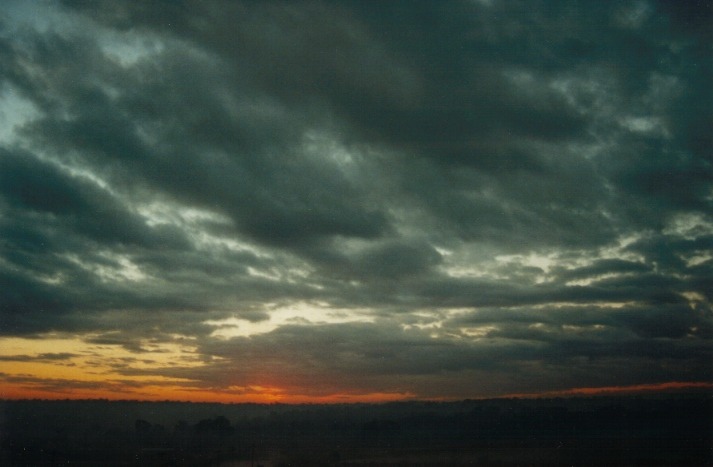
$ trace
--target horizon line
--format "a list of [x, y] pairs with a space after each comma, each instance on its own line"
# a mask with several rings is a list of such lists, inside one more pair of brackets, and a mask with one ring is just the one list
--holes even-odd
[[164, 399], [135, 399], [98, 397], [94, 398], [83, 397], [79, 398], [67, 397], [25, 398], [21, 397], [15, 398], [0, 397], [0, 402], [116, 402], [155, 403], [206, 404], [231, 405], [261, 405], [268, 406], [283, 405], [287, 406], [310, 405], [382, 405], [394, 403], [452, 403], [476, 401], [538, 399], [549, 399], [562, 398], [571, 399], [614, 396], [635, 396], [644, 394], [653, 395], [657, 393], [664, 394], [682, 394], [691, 391], [697, 394], [706, 389], [713, 392], [713, 382], [666, 382], [621, 386], [588, 387], [574, 388], [534, 393], [511, 393], [503, 395], [479, 397], [449, 398], [406, 398], [398, 400], [388, 400], [378, 401], [372, 400], [330, 401], [325, 398], [313, 401], [288, 402], [278, 401], [261, 402], [253, 401], [242, 401], [228, 402], [224, 401]]

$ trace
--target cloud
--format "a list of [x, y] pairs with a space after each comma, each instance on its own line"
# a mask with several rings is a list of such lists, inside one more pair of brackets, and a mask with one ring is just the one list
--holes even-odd
[[[298, 2], [117, 3], [67, 0], [32, 6], [13, 1], [0, 20], [0, 119], [8, 129], [0, 134], [0, 335], [70, 334], [88, 342], [147, 353], [146, 340], [195, 339], [206, 368], [176, 369], [211, 387], [266, 385], [265, 378], [306, 393], [312, 377], [336, 393], [348, 386], [364, 394], [388, 391], [437, 396], [435, 387], [489, 393], [560, 389], [567, 386], [640, 384], [707, 379], [711, 331], [712, 198], [709, 30], [703, 26], [711, 8], [661, 1], [602, 4], [559, 2]], [[669, 356], [683, 363], [675, 370], [665, 363]], [[402, 375], [391, 384], [385, 374]], [[360, 383], [351, 374], [369, 376]]]
[[0, 361], [25, 362], [50, 361], [68, 360], [76, 356], [76, 354], [69, 353], [63, 352], [58, 353], [44, 353], [37, 355], [4, 355], [0, 356]]
[[[324, 325], [287, 325], [262, 335], [207, 342], [201, 351], [218, 358], [199, 369], [166, 368], [149, 372], [171, 378], [195, 378], [202, 388], [222, 388], [248, 385], [252, 381], [261, 381], [263, 385], [283, 388], [287, 393], [323, 397], [340, 392], [363, 393], [376, 386], [388, 392], [403, 392], [407, 388], [424, 397], [455, 396], [469, 390], [488, 395], [497, 395], [499, 386], [535, 388], [544, 391], [554, 387], [601, 386], [608, 379], [615, 378], [628, 384], [632, 381], [657, 381], [665, 373], [667, 378], [687, 380], [708, 380], [711, 375], [707, 359], [711, 357], [709, 348], [699, 340], [680, 345], [671, 339], [648, 339], [624, 329], [618, 331], [615, 319], [601, 329], [594, 326], [555, 323], [551, 325], [523, 326], [506, 322], [507, 317], [502, 317], [493, 322], [497, 330], [489, 330], [479, 336], [462, 334], [454, 326], [421, 330], [417, 328], [406, 329], [386, 322]], [[148, 374], [146, 370], [126, 369], [125, 373], [132, 376]]]

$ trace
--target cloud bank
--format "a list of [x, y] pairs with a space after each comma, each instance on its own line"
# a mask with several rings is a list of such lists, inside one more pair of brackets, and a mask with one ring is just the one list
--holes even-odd
[[[6, 381], [44, 380], [2, 366], [11, 362], [72, 361], [83, 368], [94, 354], [98, 370], [117, 379], [165, 378], [189, 390], [226, 393], [267, 388], [285, 396], [323, 397], [338, 394], [398, 394], [425, 398], [466, 397], [675, 382], [711, 382], [713, 323], [713, 173], [710, 4], [687, 2], [523, 2], [511, 1], [377, 2], [130, 2], [65, 0], [60, 2], [9, 2], [0, 16], [0, 224], [0, 335], [37, 350], [8, 352], [0, 360]], [[39, 347], [46, 339], [64, 339], [82, 346], [66, 352]], [[154, 363], [141, 366], [115, 356], [123, 351]], [[174, 352], [176, 364], [153, 358], [161, 352]]]

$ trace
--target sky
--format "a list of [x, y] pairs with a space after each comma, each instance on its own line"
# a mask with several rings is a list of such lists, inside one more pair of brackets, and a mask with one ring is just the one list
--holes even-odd
[[713, 387], [713, 90], [713, 3], [706, 1], [250, 1], [5, 0], [0, 7], [0, 398], [88, 398], [238, 402], [370, 402], [417, 399], [444, 400], [530, 394], [565, 394]]

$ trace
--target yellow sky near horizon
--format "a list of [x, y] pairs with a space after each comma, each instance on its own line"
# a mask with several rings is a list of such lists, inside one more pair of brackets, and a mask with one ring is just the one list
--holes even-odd
[[[182, 367], [199, 369], [204, 363], [194, 348], [187, 344], [169, 343], [155, 344], [145, 352], [130, 351], [119, 345], [95, 344], [87, 341], [90, 336], [45, 336], [41, 339], [19, 338], [0, 338], [0, 399], [100, 399], [119, 400], [212, 402], [225, 403], [331, 403], [382, 402], [417, 399], [416, 394], [405, 392], [343, 392], [332, 394], [294, 394], [279, 386], [279, 377], [265, 385], [207, 387], [198, 380], [160, 375], [160, 369]], [[553, 397], [584, 396], [693, 389], [713, 389], [713, 384], [706, 382], [678, 382], [674, 381], [630, 386], [617, 386], [594, 388], [574, 388], [540, 393], [504, 394], [500, 397]]]

